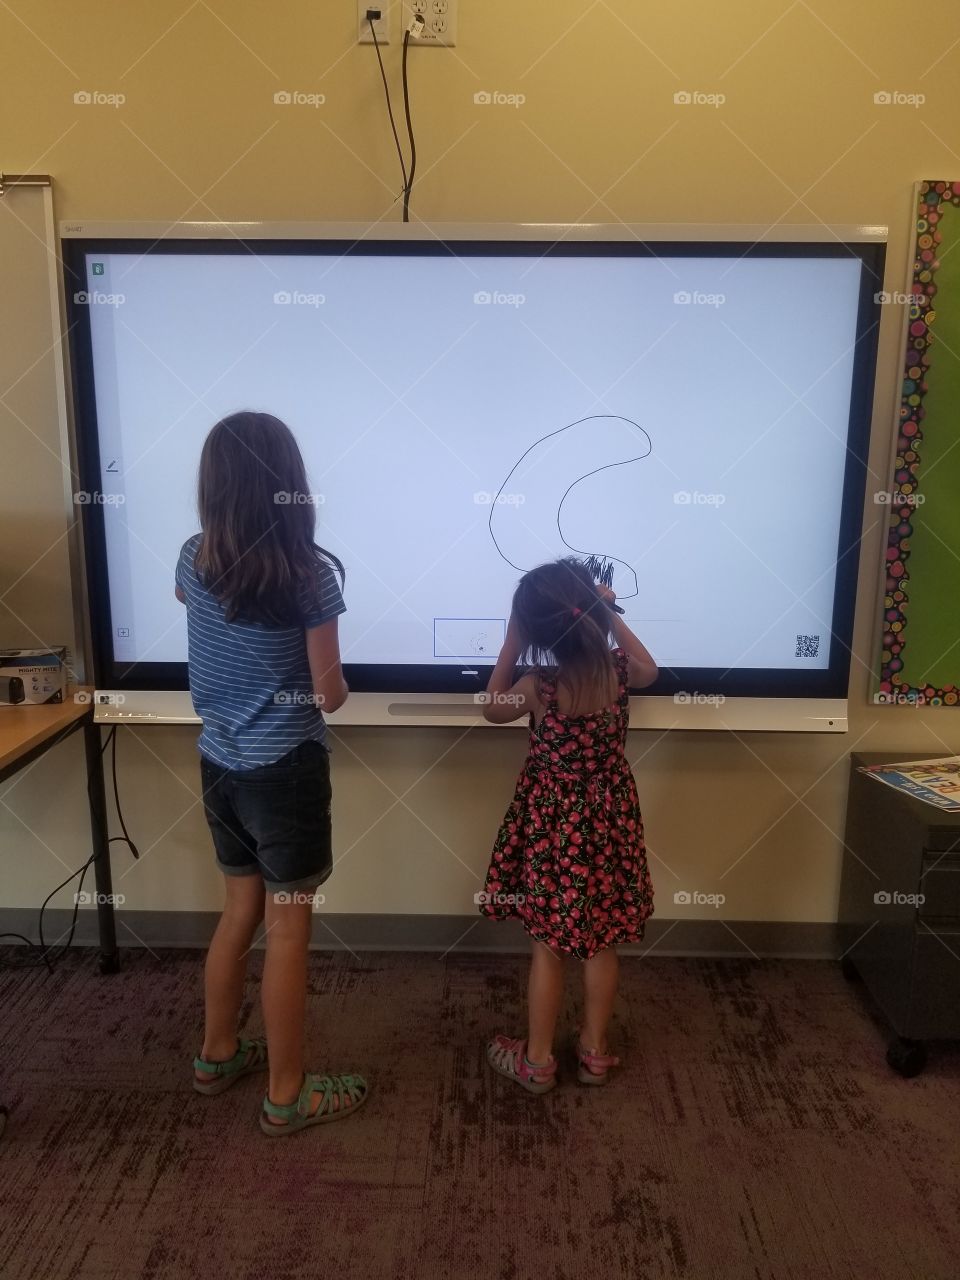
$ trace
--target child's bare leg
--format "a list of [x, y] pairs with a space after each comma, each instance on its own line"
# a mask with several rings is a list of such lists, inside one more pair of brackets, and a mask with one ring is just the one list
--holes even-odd
[[618, 987], [619, 961], [617, 953], [612, 946], [596, 954], [583, 964], [584, 1013], [581, 1040], [582, 1047], [603, 1054], [607, 1049], [607, 1031]]
[[532, 958], [528, 984], [528, 1015], [529, 1021], [527, 1055], [529, 1062], [543, 1064], [548, 1062], [552, 1054], [554, 1034], [564, 988], [564, 961], [562, 956], [541, 942], [534, 940]]
[[312, 924], [312, 906], [305, 894], [287, 895], [294, 900], [278, 902], [276, 893], [268, 892], [266, 896], [266, 951], [261, 992], [264, 1021], [268, 1044], [269, 1072], [269, 1098], [276, 1104], [289, 1104], [298, 1098], [304, 1078], [304, 1034], [308, 953]]
[[[306, 1006], [307, 969], [312, 923], [312, 896], [304, 890], [291, 895], [293, 902], [277, 902], [274, 893], [266, 894], [266, 954], [261, 995], [268, 1046], [269, 1074], [268, 1096], [271, 1102], [282, 1106], [296, 1101], [302, 1088], [305, 1072], [304, 1033]], [[311, 1114], [317, 1111], [323, 1101], [323, 1092], [314, 1092], [311, 1101]], [[334, 1095], [332, 1109], [339, 1108], [338, 1097]], [[272, 1119], [271, 1123], [284, 1124], [283, 1120]], [[353, 1104], [347, 1099], [345, 1107]]]
[[[264, 886], [260, 875], [253, 874], [240, 876], [226, 876], [226, 901], [209, 949], [205, 964], [205, 1029], [201, 1057], [208, 1062], [227, 1061], [237, 1052], [237, 1026], [245, 979], [247, 958], [255, 932], [264, 915]], [[205, 1073], [196, 1072], [198, 1079], [205, 1080], [209, 1078]]]

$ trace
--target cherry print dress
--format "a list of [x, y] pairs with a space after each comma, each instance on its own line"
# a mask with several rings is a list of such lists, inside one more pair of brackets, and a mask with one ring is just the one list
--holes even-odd
[[617, 702], [586, 716], [569, 716], [558, 710], [555, 679], [542, 678], [540, 689], [546, 708], [540, 723], [531, 727], [529, 751], [495, 843], [480, 911], [496, 919], [519, 918], [530, 936], [584, 961], [611, 945], [640, 941], [653, 907], [653, 891], [648, 869], [637, 789], [625, 752], [629, 707], [627, 655], [620, 648], [613, 651], [619, 683]]

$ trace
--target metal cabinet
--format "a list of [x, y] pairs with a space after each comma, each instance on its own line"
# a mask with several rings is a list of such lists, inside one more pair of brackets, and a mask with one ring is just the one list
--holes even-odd
[[960, 1039], [960, 814], [952, 815], [863, 775], [859, 767], [917, 758], [909, 753], [852, 754], [838, 922], [843, 972], [852, 980], [860, 979], [895, 1034], [886, 1053], [889, 1065], [906, 1077], [918, 1074], [926, 1064], [926, 1040]]

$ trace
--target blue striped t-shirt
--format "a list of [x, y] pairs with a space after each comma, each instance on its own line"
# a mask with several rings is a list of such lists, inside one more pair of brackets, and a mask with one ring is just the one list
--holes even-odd
[[185, 597], [187, 615], [189, 685], [195, 709], [203, 723], [198, 749], [208, 760], [231, 770], [246, 770], [275, 762], [304, 741], [313, 740], [326, 745], [326, 726], [321, 712], [315, 703], [304, 630], [315, 627], [346, 611], [334, 570], [318, 559], [316, 587], [301, 590], [298, 602], [303, 625], [277, 626], [226, 620], [224, 607], [198, 579], [193, 562], [201, 539], [198, 533], [183, 545], [176, 571], [176, 582]]

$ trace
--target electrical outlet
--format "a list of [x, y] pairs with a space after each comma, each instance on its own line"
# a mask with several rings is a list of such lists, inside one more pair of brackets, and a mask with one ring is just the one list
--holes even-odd
[[[380, 9], [381, 18], [374, 20], [373, 24], [379, 44], [388, 44], [390, 40], [390, 6], [391, 0], [381, 0], [381, 3], [366, 3], [362, 0], [358, 0], [358, 43], [365, 44], [374, 44], [371, 24], [366, 17], [368, 9]], [[444, 3], [444, 0], [437, 0], [438, 3]]]
[[426, 46], [451, 47], [456, 45], [458, 8], [458, 0], [402, 0], [402, 30], [406, 31], [416, 14], [422, 17], [424, 24], [421, 35], [417, 38], [411, 37], [410, 43], [411, 47], [418, 44]]

